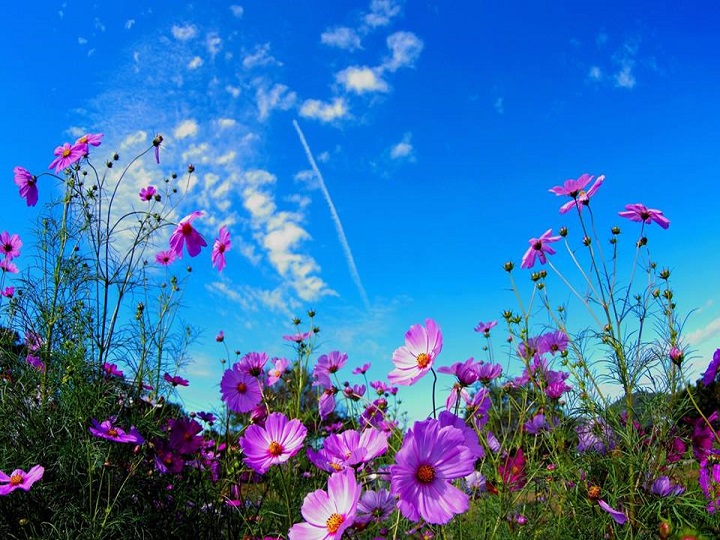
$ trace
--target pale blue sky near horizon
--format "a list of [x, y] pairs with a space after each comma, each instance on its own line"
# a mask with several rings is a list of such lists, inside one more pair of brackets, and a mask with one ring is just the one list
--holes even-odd
[[[213, 339], [223, 329], [230, 349], [291, 356], [291, 348], [280, 336], [294, 332], [291, 319], [316, 309], [321, 330], [318, 354], [337, 349], [348, 353], [347, 379], [353, 367], [372, 361], [371, 379], [384, 379], [393, 366], [390, 357], [411, 325], [435, 318], [446, 337], [438, 366], [482, 357], [483, 339], [472, 330], [478, 321], [500, 320], [502, 310], [516, 308], [502, 265], [507, 259], [516, 262], [515, 278], [526, 294], [531, 287], [519, 265], [530, 238], [564, 225], [577, 232], [575, 216], [557, 214], [562, 201], [547, 189], [584, 173], [607, 177], [592, 203], [604, 238], [609, 225], [621, 225], [625, 242], [633, 244], [640, 227], [616, 216], [626, 203], [639, 203], [662, 210], [672, 223], [667, 232], [653, 225], [646, 230], [658, 265], [670, 268], [679, 311], [688, 314], [684, 342], [699, 352], [687, 365], [694, 381], [720, 343], [719, 223], [713, 208], [720, 162], [720, 103], [717, 99], [720, 23], [709, 2], [576, 3], [565, 0], [551, 4], [375, 0], [339, 2], [304, 1], [154, 2], [99, 3], [69, 0], [6, 6], [7, 27], [0, 40], [3, 57], [0, 109], [3, 119], [0, 193], [4, 208], [0, 229], [25, 235], [52, 189], [41, 181], [39, 206], [27, 209], [12, 180], [12, 168], [20, 164], [36, 174], [46, 169], [55, 147], [87, 131], [106, 133], [103, 145], [92, 152], [101, 163], [116, 150], [128, 159], [160, 132], [164, 138], [159, 167], [150, 158], [127, 183], [127, 197], [135, 197], [139, 186], [195, 164], [196, 178], [178, 212], [178, 218], [198, 208], [207, 214], [195, 223], [211, 245], [220, 225], [228, 224], [234, 244], [222, 275], [210, 267], [209, 250], [193, 262], [193, 275], [185, 295], [185, 318], [203, 331], [184, 374], [192, 385], [177, 392], [190, 410], [218, 406], [223, 349]], [[430, 378], [399, 394], [415, 418], [426, 414]], [[333, 215], [292, 122], [298, 122], [319, 169], [337, 217]], [[501, 362], [505, 334], [501, 321], [494, 334], [495, 352]], [[440, 376], [437, 401], [443, 402], [452, 378]], [[572, 262], [560, 248], [553, 261], [561, 269]], [[568, 293], [560, 291], [556, 303], [568, 301]]]

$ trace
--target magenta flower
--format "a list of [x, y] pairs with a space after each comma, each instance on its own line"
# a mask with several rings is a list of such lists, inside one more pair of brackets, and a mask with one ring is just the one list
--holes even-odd
[[489, 384], [493, 380], [499, 377], [502, 373], [502, 367], [500, 364], [496, 364], [480, 362], [475, 368], [478, 376], [478, 380], [484, 384]]
[[392, 360], [396, 368], [388, 374], [388, 379], [392, 384], [405, 385], [412, 385], [424, 376], [431, 370], [433, 362], [442, 349], [443, 343], [442, 333], [434, 320], [426, 319], [426, 328], [418, 324], [412, 325], [405, 335], [405, 345], [398, 348], [394, 351]]
[[292, 341], [296, 343], [300, 343], [308, 339], [313, 336], [313, 332], [309, 331], [309, 332], [298, 333], [289, 335], [282, 335], [282, 339], [286, 341]]
[[212, 259], [212, 266], [217, 268], [221, 273], [226, 265], [225, 257], [225, 253], [230, 250], [231, 244], [230, 235], [225, 226], [222, 226], [219, 231], [219, 236], [215, 240], [213, 247], [211, 259]]
[[43, 477], [44, 469], [41, 465], [34, 465], [27, 473], [20, 469], [16, 469], [9, 475], [0, 470], [0, 496], [5, 496], [17, 489], [29, 491], [32, 485]]
[[283, 375], [289, 366], [289, 361], [285, 358], [275, 358], [274, 361], [274, 366], [268, 370], [268, 374], [267, 383], [269, 386], [273, 385], [282, 378]]
[[154, 147], [154, 153], [157, 165], [158, 164], [160, 163], [159, 152], [160, 145], [162, 144], [163, 140], [163, 136], [158, 134], [153, 140], [152, 143]]
[[594, 177], [588, 174], [583, 174], [576, 180], [570, 179], [565, 181], [563, 186], [557, 186], [548, 190], [558, 196], [570, 196], [572, 200], [562, 205], [559, 211], [562, 214], [566, 213], [576, 206], [580, 213], [583, 207], [589, 204], [589, 200], [597, 191], [604, 181], [605, 177], [602, 174], [595, 182], [587, 192], [583, 190]]
[[541, 264], [547, 264], [546, 253], [550, 255], [555, 254], [554, 250], [549, 244], [560, 240], [561, 236], [551, 236], [552, 229], [549, 229], [538, 238], [533, 238], [529, 240], [530, 246], [522, 258], [521, 268], [531, 268], [534, 266], [536, 258], [539, 258]]
[[165, 250], [167, 251], [162, 251], [156, 254], [155, 258], [156, 262], [157, 262], [163, 266], [168, 266], [178, 258], [174, 251], [170, 250]]
[[189, 386], [189, 381], [179, 376], [172, 376], [166, 371], [163, 376], [164, 380], [169, 383], [174, 387], [181, 386], [185, 386], [185, 387]]
[[335, 434], [328, 436], [324, 443], [324, 448], [327, 455], [338, 460], [339, 463], [348, 466], [352, 466], [370, 461], [376, 457], [385, 453], [388, 447], [388, 434], [380, 431], [374, 428], [367, 428], [361, 433], [355, 430], [347, 430], [339, 434]]
[[287, 461], [300, 450], [307, 433], [307, 429], [303, 425], [299, 419], [289, 420], [283, 413], [272, 413], [267, 417], [264, 428], [254, 424], [247, 427], [243, 437], [239, 441], [245, 456], [244, 463], [260, 474], [264, 474], [270, 467]]
[[317, 363], [313, 370], [313, 376], [316, 381], [312, 384], [315, 386], [319, 385], [326, 389], [332, 387], [331, 375], [339, 371], [344, 366], [347, 361], [348, 355], [339, 351], [331, 351], [330, 353], [321, 355], [318, 359]]
[[708, 386], [713, 383], [717, 375], [717, 373], [720, 368], [720, 348], [715, 351], [712, 360], [703, 376], [703, 385]]
[[305, 497], [301, 510], [305, 522], [294, 524], [288, 532], [288, 540], [337, 540], [341, 539], [345, 530], [354, 523], [356, 516], [361, 489], [356, 480], [353, 471], [349, 469], [332, 475], [328, 478], [328, 491], [316, 490]]
[[609, 514], [614, 521], [620, 525], [626, 524], [628, 518], [625, 514], [611, 507], [603, 500], [598, 500], [599, 507]]
[[86, 145], [86, 147], [89, 145], [97, 147], [101, 144], [102, 136], [103, 138], [103, 133], [99, 133], [91, 134], [93, 133], [88, 133], [77, 139], [75, 145]]
[[151, 201], [157, 192], [156, 188], [151, 185], [140, 189], [139, 196], [142, 201]]
[[699, 484], [708, 502], [707, 509], [708, 513], [714, 513], [720, 509], [720, 464], [716, 463], [711, 465], [706, 459], [700, 466]]
[[215, 422], [217, 421], [217, 419], [213, 413], [201, 411], [197, 413], [197, 416], [200, 420], [205, 422], [211, 425]]
[[335, 396], [337, 389], [333, 386], [325, 389], [321, 395], [318, 404], [318, 409], [320, 417], [323, 421], [328, 418], [330, 414], [334, 411], [336, 405]]
[[103, 369], [107, 377], [115, 376], [116, 377], [123, 377], [123, 371], [119, 370], [116, 364], [112, 364], [107, 362], [104, 362]]
[[668, 229], [670, 222], [664, 215], [662, 211], [654, 209], [649, 209], [645, 206], [641, 204], [629, 204], [625, 206], [626, 210], [618, 213], [620, 216], [636, 222], [640, 222], [648, 224], [654, 222], [664, 229]]
[[216, 339], [216, 342], [220, 343], [224, 342], [225, 336], [223, 331], [221, 329], [216, 336], [215, 341]]
[[27, 206], [35, 206], [38, 200], [37, 177], [33, 175], [23, 167], [17, 166], [13, 169], [14, 175], [14, 182], [19, 188], [19, 192], [21, 197], [26, 199]]
[[54, 154], [56, 157], [49, 165], [48, 169], [52, 169], [55, 168], [55, 173], [57, 173], [61, 170], [66, 168], [75, 163], [87, 154], [87, 144], [77, 144], [71, 145], [68, 143], [64, 143], [64, 145], [56, 147]]
[[371, 363], [364, 363], [362, 366], [354, 368], [352, 371], [352, 374], [364, 374], [368, 371], [371, 366]]
[[463, 432], [452, 426], [441, 427], [438, 421], [430, 419], [416, 423], [405, 435], [401, 449], [395, 455], [395, 464], [390, 466], [391, 482], [391, 493], [399, 498], [398, 506], [402, 514], [409, 520], [417, 522], [422, 518], [428, 523], [445, 524], [456, 514], [462, 513], [468, 510], [468, 495], [452, 485], [449, 481], [469, 475], [474, 469], [474, 457], [466, 446]]
[[438, 418], [439, 423], [441, 427], [452, 426], [461, 431], [464, 436], [464, 442], [474, 459], [481, 458], [486, 454], [483, 448], [480, 444], [477, 433], [467, 425], [464, 419], [457, 416], [450, 411], [446, 410], [441, 412]]
[[26, 362], [31, 366], [44, 374], [46, 368], [45, 363], [37, 356], [30, 354], [26, 355]]
[[192, 222], [197, 218], [205, 214], [200, 211], [195, 211], [182, 219], [171, 236], [170, 241], [170, 248], [178, 258], [182, 258], [183, 246], [186, 245], [188, 253], [191, 257], [197, 256], [200, 252], [202, 247], [208, 246], [206, 242], [200, 233], [192, 226]]
[[538, 352], [541, 354], [548, 352], [554, 356], [557, 352], [562, 352], [566, 350], [569, 342], [567, 334], [559, 330], [554, 330], [556, 331], [549, 332], [540, 336], [537, 341]]
[[249, 352], [243, 356], [238, 364], [236, 364], [238, 370], [260, 380], [264, 375], [264, 369], [269, 359], [267, 353]]
[[0, 234], [0, 253], [4, 254], [6, 260], [12, 260], [20, 255], [20, 249], [23, 244], [18, 234], [11, 235], [5, 231]]
[[242, 372], [239, 368], [239, 364], [235, 364], [232, 369], [228, 369], [224, 373], [220, 384], [222, 399], [227, 405], [230, 410], [237, 413], [244, 413], [249, 412], [259, 404], [262, 400], [262, 391], [259, 380], [246, 373]]
[[121, 443], [132, 443], [141, 444], [145, 441], [133, 425], [128, 432], [114, 425], [115, 417], [111, 417], [100, 423], [95, 419], [91, 419], [93, 425], [88, 429], [93, 436]]
[[526, 474], [525, 469], [526, 461], [521, 447], [517, 450], [513, 455], [508, 454], [505, 458], [505, 461], [498, 466], [498, 472], [504, 484], [511, 492], [518, 491], [524, 487], [526, 483]]
[[17, 274], [19, 271], [18, 267], [8, 259], [3, 259], [0, 263], [0, 270], [3, 272]]
[[202, 431], [202, 426], [195, 420], [185, 417], [178, 419], [168, 419], [168, 427], [170, 432], [169, 439], [169, 445], [171, 449], [180, 454], [189, 454], [197, 452], [200, 448], [203, 442]]
[[493, 328], [497, 325], [497, 321], [495, 320], [490, 322], [484, 323], [485, 322], [480, 322], [475, 326], [474, 330], [479, 333], [485, 334], [485, 337], [489, 337], [490, 331]]
[[13, 286], [9, 286], [2, 290], [0, 294], [4, 297], [8, 298], [12, 298], [14, 295], [15, 290]]

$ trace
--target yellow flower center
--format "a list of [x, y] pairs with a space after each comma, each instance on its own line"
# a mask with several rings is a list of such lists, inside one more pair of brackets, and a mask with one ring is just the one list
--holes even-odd
[[344, 517], [334, 512], [328, 519], [326, 523], [327, 528], [328, 532], [332, 534], [337, 532], [340, 527], [345, 520]]
[[417, 357], [416, 361], [419, 368], [424, 369], [430, 363], [430, 359], [429, 355], [425, 353], [420, 353]]
[[435, 468], [428, 464], [424, 464], [419, 467], [417, 471], [416, 476], [419, 481], [423, 483], [431, 483], [435, 476]]
[[342, 466], [340, 464], [336, 463], [330, 463], [330, 467], [334, 469], [336, 471], [340, 471], [342, 470]]
[[276, 441], [272, 441], [269, 446], [268, 449], [269, 454], [275, 457], [279, 456], [283, 453], [283, 448], [281, 444], [280, 443]]
[[69, 147], [63, 149], [62, 156], [63, 158], [67, 158], [71, 153], [71, 149]]
[[10, 477], [10, 481], [9, 482], [11, 486], [20, 485], [23, 481], [23, 476], [19, 474], [15, 474]]
[[119, 435], [119, 434], [117, 430], [118, 429], [112, 428], [108, 430], [107, 434], [113, 437], [118, 437]]
[[86, 144], [88, 141], [88, 136], [86, 135], [82, 137], [76, 141], [81, 144]]

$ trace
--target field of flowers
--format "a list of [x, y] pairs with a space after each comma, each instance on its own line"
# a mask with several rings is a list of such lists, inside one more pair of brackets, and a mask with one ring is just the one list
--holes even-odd
[[[549, 189], [564, 201], [559, 212], [577, 216], [576, 230], [547, 231], [530, 241], [519, 271], [509, 261], [504, 267], [518, 303], [496, 320], [478, 323], [475, 330], [483, 341], [481, 357], [443, 365], [441, 320], [412, 324], [398, 342], [386, 380], [368, 380], [369, 364], [357, 365], [343, 351], [318, 349], [318, 314], [293, 321], [297, 333], [277, 337], [294, 345], [294, 358], [270, 358], [262, 351], [239, 354], [225, 363], [220, 385], [224, 411], [188, 411], [172, 401], [177, 387], [192, 385], [180, 367], [193, 332], [180, 323], [183, 290], [191, 272], [180, 259], [209, 256], [219, 272], [232, 245], [229, 229], [221, 226], [211, 247], [201, 230], [203, 213], [196, 210], [175, 223], [179, 187], [195, 172], [193, 167], [140, 190], [135, 201], [118, 201], [118, 187], [140, 159], [160, 162], [163, 139], [158, 135], [144, 153], [123, 165], [118, 154], [104, 164], [92, 161], [103, 134], [90, 134], [58, 147], [46, 173], [36, 175], [18, 165], [13, 177], [36, 225], [32, 240], [5, 230], [0, 241], [0, 537], [13, 539], [210, 538], [276, 539], [505, 538], [720, 538], [719, 348], [696, 385], [688, 381], [683, 362], [689, 352], [667, 271], [652, 259], [648, 245], [671, 225], [662, 211], [630, 203], [616, 215], [623, 226], [597, 231], [594, 198], [606, 178], [584, 175]], [[434, 379], [431, 417], [408, 425], [397, 400], [403, 389], [430, 375]], [[552, 297], [569, 293], [590, 324], [578, 329]], [[520, 373], [508, 373], [499, 360], [497, 334], [511, 357], [525, 365]], [[562, 245], [573, 264], [570, 269], [555, 267], [552, 257]], [[217, 335], [218, 358], [234, 357], [223, 333]], [[449, 395], [436, 395], [436, 388], [451, 385]]]

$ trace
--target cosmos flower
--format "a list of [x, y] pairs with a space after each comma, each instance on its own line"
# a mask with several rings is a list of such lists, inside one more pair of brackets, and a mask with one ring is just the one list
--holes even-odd
[[357, 508], [357, 514], [356, 523], [364, 523], [375, 522], [380, 523], [388, 519], [395, 509], [396, 505], [395, 499], [387, 489], [381, 489], [377, 491], [364, 491], [361, 496]]
[[521, 447], [513, 454], [509, 454], [505, 457], [505, 461], [498, 466], [498, 472], [504, 484], [511, 492], [518, 491], [524, 487], [526, 483], [526, 476], [525, 469], [526, 461]]
[[654, 209], [649, 209], [645, 206], [641, 204], [629, 204], [625, 206], [626, 210], [618, 213], [618, 215], [636, 222], [642, 222], [648, 224], [654, 222], [664, 229], [668, 229], [670, 222], [664, 215], [662, 211]]
[[165, 250], [167, 251], [162, 251], [156, 254], [155, 257], [156, 262], [163, 266], [168, 266], [178, 258], [174, 251], [170, 250]]
[[119, 370], [116, 364], [112, 364], [107, 362], [104, 362], [103, 369], [107, 377], [115, 376], [116, 377], [123, 377], [123, 372]]
[[409, 520], [417, 522], [421, 519], [433, 524], [446, 524], [454, 515], [466, 512], [469, 504], [468, 495], [452, 485], [450, 481], [469, 475], [474, 469], [474, 457], [466, 446], [463, 432], [452, 426], [441, 427], [438, 421], [430, 419], [422, 422], [416, 422], [405, 434], [402, 446], [395, 456], [395, 463], [390, 467], [391, 483], [391, 493], [399, 498], [398, 505], [400, 512]]
[[598, 500], [597, 502], [601, 509], [608, 513], [614, 521], [620, 525], [626, 524], [628, 518], [625, 514], [613, 508], [603, 500]]
[[238, 370], [260, 380], [265, 376], [264, 369], [269, 359], [267, 353], [263, 352], [249, 352], [243, 356], [238, 364], [236, 364]]
[[569, 196], [572, 200], [562, 205], [559, 211], [562, 215], [566, 213], [576, 206], [580, 213], [583, 207], [589, 204], [589, 200], [597, 191], [604, 181], [605, 177], [601, 174], [587, 192], [584, 189], [594, 177], [588, 174], [583, 174], [576, 180], [570, 179], [565, 181], [563, 186], [557, 186], [548, 190], [558, 196]]
[[318, 360], [313, 370], [313, 376], [315, 380], [313, 386], [321, 386], [326, 389], [333, 386], [331, 375], [339, 371], [344, 366], [347, 361], [348, 355], [339, 351], [331, 351], [330, 353], [321, 355]]
[[169, 439], [169, 445], [171, 449], [180, 454], [189, 454], [197, 452], [200, 448], [203, 442], [202, 431], [202, 426], [196, 421], [186, 417], [176, 419], [172, 418], [168, 420], [168, 427], [170, 432]]
[[218, 271], [222, 272], [222, 271], [226, 265], [225, 254], [231, 247], [230, 235], [225, 226], [224, 226], [219, 229], [219, 234], [214, 243], [211, 258], [213, 267], [217, 267]]
[[26, 357], [26, 363], [43, 373], [45, 372], [46, 367], [44, 362], [37, 356], [29, 353]]
[[412, 385], [427, 374], [430, 370], [437, 355], [441, 352], [443, 344], [442, 333], [434, 320], [427, 318], [425, 327], [419, 324], [412, 325], [405, 335], [405, 345], [398, 348], [394, 351], [392, 360], [396, 368], [388, 374], [388, 379], [392, 384], [403, 385]]
[[27, 472], [20, 469], [16, 469], [9, 475], [0, 470], [0, 496], [5, 496], [17, 489], [29, 491], [32, 485], [43, 477], [44, 469], [41, 465], [35, 465]]
[[93, 425], [88, 429], [93, 436], [121, 443], [130, 443], [141, 444], [145, 441], [133, 425], [128, 432], [114, 425], [115, 421], [115, 417], [111, 417], [99, 423], [96, 419], [90, 419]]
[[559, 330], [557, 330], [541, 335], [538, 339], [538, 349], [540, 354], [548, 352], [554, 356], [557, 352], [562, 352], [566, 350], [569, 342], [567, 334]]
[[309, 331], [305, 332], [287, 335], [282, 335], [282, 339], [286, 341], [292, 341], [296, 343], [300, 343], [312, 337], [313, 332]]
[[17, 274], [19, 271], [18, 267], [7, 258], [0, 261], [0, 271], [15, 274]]
[[332, 475], [328, 478], [328, 491], [316, 490], [305, 497], [301, 510], [305, 522], [294, 524], [288, 532], [288, 540], [337, 540], [341, 539], [345, 530], [354, 523], [356, 516], [361, 489], [355, 478], [353, 470], [349, 469]]
[[485, 337], [489, 337], [490, 331], [493, 328], [497, 325], [497, 321], [495, 320], [486, 323], [480, 322], [475, 326], [474, 331], [485, 335]]
[[711, 464], [706, 460], [701, 464], [699, 478], [699, 484], [708, 502], [707, 509], [708, 513], [714, 513], [720, 509], [720, 463]]
[[172, 376], [166, 371], [163, 376], [164, 380], [169, 383], [174, 387], [179, 386], [185, 386], [185, 387], [189, 386], [189, 381], [179, 376]]
[[230, 410], [237, 413], [244, 413], [249, 412], [259, 404], [262, 400], [262, 391], [259, 380], [246, 373], [241, 371], [237, 363], [232, 368], [225, 371], [220, 384], [222, 399], [227, 405]]
[[151, 201], [157, 192], [156, 188], [151, 185], [150, 186], [144, 187], [139, 191], [139, 196], [142, 201]]
[[33, 175], [23, 167], [17, 166], [13, 169], [14, 175], [14, 182], [19, 188], [20, 197], [26, 199], [27, 206], [35, 206], [38, 200], [37, 177]]
[[561, 240], [561, 236], [551, 236], [553, 229], [549, 229], [538, 238], [531, 238], [529, 241], [530, 246], [522, 258], [521, 268], [533, 268], [537, 257], [540, 260], [541, 264], [546, 264], [547, 261], [546, 254], [552, 255], [556, 253], [552, 247], [548, 244]]
[[5, 231], [0, 234], [0, 254], [4, 254], [6, 260], [12, 260], [20, 255], [20, 249], [23, 244], [18, 234], [13, 234], [11, 235]]
[[334, 386], [330, 386], [329, 388], [325, 388], [323, 392], [320, 396], [318, 404], [318, 409], [321, 420], [326, 420], [329, 416], [335, 409], [336, 404], [335, 397], [337, 390]]
[[[89, 133], [82, 136], [76, 140], [76, 145], [81, 145], [98, 147], [101, 143], [102, 138], [104, 133], [97, 133], [93, 134]], [[86, 152], [87, 154], [87, 147]]]
[[275, 358], [273, 367], [268, 371], [267, 376], [267, 383], [269, 386], [273, 385], [282, 378], [282, 376], [285, 372], [289, 366], [289, 361], [285, 358]]
[[370, 461], [376, 457], [385, 453], [388, 447], [388, 434], [380, 431], [374, 428], [367, 428], [361, 433], [355, 430], [347, 430], [339, 434], [333, 434], [327, 437], [324, 442], [324, 448], [328, 456], [336, 458], [341, 463], [347, 466], [352, 466]]
[[672, 484], [669, 477], [663, 475], [654, 480], [648, 489], [650, 493], [661, 497], [676, 496], [684, 493], [685, 489], [682, 485], [676, 484]]
[[299, 419], [289, 420], [283, 413], [271, 413], [266, 419], [264, 427], [253, 424], [247, 427], [243, 436], [239, 441], [245, 456], [244, 460], [245, 464], [260, 474], [264, 474], [270, 467], [287, 461], [301, 449], [308, 430], [303, 425]]
[[368, 371], [371, 366], [371, 363], [364, 363], [362, 366], [354, 368], [352, 371], [352, 374], [364, 374]]
[[220, 343], [224, 342], [225, 336], [223, 331], [221, 329], [216, 336], [215, 341], [216, 339], [216, 342]]
[[178, 258], [182, 258], [183, 250], [185, 244], [188, 252], [191, 257], [197, 256], [203, 247], [208, 245], [200, 233], [193, 227], [192, 222], [197, 218], [205, 214], [200, 211], [195, 211], [183, 218], [177, 226], [170, 239], [170, 248]]
[[704, 385], [708, 386], [713, 383], [717, 375], [717, 373], [720, 367], [720, 348], [715, 351], [712, 360], [703, 376], [702, 380]]
[[493, 380], [499, 377], [502, 373], [502, 367], [500, 364], [496, 364], [480, 362], [480, 363], [476, 365], [476, 369], [478, 380], [484, 384], [489, 384]]
[[55, 173], [57, 173], [61, 170], [66, 168], [75, 163], [87, 154], [87, 144], [73, 144], [65, 143], [61, 146], [56, 147], [54, 154], [57, 157], [49, 164], [48, 169], [52, 169], [55, 168]]
[[464, 443], [474, 458], [482, 458], [485, 454], [484, 448], [480, 445], [477, 433], [467, 425], [464, 419], [459, 417], [451, 412], [446, 410], [440, 413], [438, 420], [441, 427], [452, 426], [461, 431], [464, 436]]

